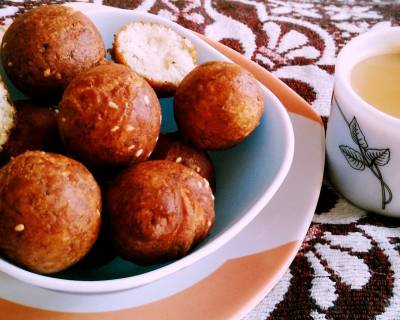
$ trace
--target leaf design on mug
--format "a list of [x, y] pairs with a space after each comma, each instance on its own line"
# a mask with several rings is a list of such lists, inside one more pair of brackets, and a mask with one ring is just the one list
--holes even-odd
[[359, 170], [361, 171], [365, 169], [365, 163], [361, 154], [361, 153], [354, 149], [348, 146], [344, 145], [340, 145], [339, 147], [342, 153], [345, 157], [350, 166], [354, 169]]
[[390, 149], [368, 149], [366, 152], [366, 157], [371, 165], [375, 164], [379, 166], [383, 166], [387, 164], [390, 160]]
[[381, 207], [384, 211], [393, 198], [393, 194], [389, 185], [385, 182], [380, 168], [378, 167], [385, 166], [390, 160], [390, 148], [368, 148], [368, 144], [355, 116], [352, 117], [351, 123], [347, 120], [333, 93], [332, 101], [334, 101], [341, 115], [348, 126], [352, 139], [356, 144], [359, 150], [359, 151], [345, 145], [339, 145], [340, 150], [351, 167], [356, 170], [363, 171], [367, 167], [380, 183], [381, 189]]
[[368, 145], [364, 135], [360, 127], [356, 118], [354, 116], [353, 118], [349, 125], [351, 136], [354, 142], [364, 149], [368, 149]]

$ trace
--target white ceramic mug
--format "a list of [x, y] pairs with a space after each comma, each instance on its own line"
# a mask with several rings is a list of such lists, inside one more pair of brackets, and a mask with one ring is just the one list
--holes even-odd
[[[345, 197], [357, 206], [372, 212], [376, 212], [389, 216], [400, 217], [400, 119], [384, 113], [365, 102], [352, 88], [350, 80], [351, 71], [356, 64], [369, 57], [387, 53], [400, 52], [400, 27], [391, 28], [368, 32], [350, 41], [341, 51], [338, 57], [335, 72], [335, 80], [331, 111], [328, 123], [326, 140], [328, 173], [331, 181], [337, 190]], [[400, 83], [396, 83], [398, 87], [400, 91]]]

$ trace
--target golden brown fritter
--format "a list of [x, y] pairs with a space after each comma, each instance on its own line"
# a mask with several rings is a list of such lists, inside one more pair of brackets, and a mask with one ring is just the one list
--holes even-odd
[[194, 170], [200, 175], [208, 180], [213, 190], [215, 189], [215, 173], [213, 164], [206, 151], [195, 148], [182, 141], [177, 131], [176, 133], [161, 134], [154, 150], [150, 158], [154, 160], [167, 160], [179, 163]]
[[101, 36], [92, 22], [80, 12], [68, 7], [59, 5], [45, 5], [34, 9], [16, 18], [5, 33], [2, 42], [1, 59], [6, 72], [15, 86], [28, 96], [41, 100], [59, 100], [65, 88], [73, 78], [82, 72], [104, 61], [105, 57], [105, 49]]
[[11, 157], [14, 157], [28, 150], [32, 151], [36, 150], [56, 152], [62, 151], [62, 143], [59, 135], [56, 117], [57, 110], [44, 106], [35, 104], [30, 101], [24, 101], [15, 101], [14, 104], [16, 111], [15, 125], [11, 132], [9, 137], [3, 148], [2, 152], [0, 152], [0, 165], [7, 163]]
[[90, 173], [82, 164], [65, 156], [38, 151], [30, 151], [16, 157], [0, 170], [0, 253], [13, 262], [29, 270], [40, 273], [49, 273], [61, 271], [78, 262], [90, 249], [98, 237], [101, 224], [101, 196], [99, 187]]
[[111, 186], [107, 196], [107, 208], [110, 219], [111, 237], [114, 242], [117, 252], [124, 258], [139, 264], [158, 263], [181, 257], [187, 254], [191, 248], [208, 235], [214, 222], [214, 204], [212, 192], [207, 180], [198, 175], [195, 171], [177, 163], [165, 160], [154, 160], [135, 164], [121, 174]]
[[154, 91], [143, 78], [138, 75], [128, 67], [113, 63], [108, 63], [91, 69], [75, 78], [67, 88], [62, 98], [58, 121], [61, 135], [67, 150], [73, 155], [89, 166], [121, 166], [128, 165], [134, 162], [147, 160], [154, 148], [159, 134], [161, 119], [161, 111], [159, 102]]
[[252, 75], [238, 65], [229, 62], [211, 61], [197, 67], [184, 78], [177, 90], [174, 99], [174, 115], [182, 137], [198, 148], [203, 149], [222, 149], [231, 147], [239, 143], [252, 133], [259, 124], [264, 108], [264, 98], [258, 83]]

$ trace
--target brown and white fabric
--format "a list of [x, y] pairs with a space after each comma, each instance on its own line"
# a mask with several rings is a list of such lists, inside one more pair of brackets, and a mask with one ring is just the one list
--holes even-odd
[[[341, 48], [352, 38], [371, 29], [386, 28], [400, 23], [400, 1], [348, 1], [342, 0], [324, 1], [238, 0], [234, 1], [210, 0], [181, 1], [177, 0], [97, 0], [93, 2], [117, 7], [148, 12], [162, 16], [229, 46], [256, 62], [280, 78], [309, 102], [325, 119], [329, 116], [330, 102], [333, 84], [335, 58]], [[386, 218], [358, 209], [350, 204], [325, 183], [322, 189], [318, 206], [312, 223], [300, 251], [284, 277], [253, 311], [245, 317], [246, 320], [271, 319], [375, 319], [390, 320], [400, 319], [400, 220]], [[45, 3], [63, 3], [64, 1], [47, 1], [0, 0], [0, 23], [9, 24], [15, 16], [35, 6]]]

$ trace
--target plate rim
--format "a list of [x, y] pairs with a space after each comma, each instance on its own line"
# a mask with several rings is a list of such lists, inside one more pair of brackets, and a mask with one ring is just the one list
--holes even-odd
[[[302, 245], [302, 240], [305, 236], [312, 219], [317, 202], [319, 191], [314, 193], [313, 194], [313, 199], [307, 199], [307, 206], [308, 209], [304, 216], [302, 230], [296, 237], [302, 237], [297, 242], [295, 248], [292, 249], [286, 260], [286, 264], [281, 267], [279, 274], [277, 274], [271, 282], [265, 283], [264, 287], [257, 292], [257, 295], [254, 295], [251, 300], [249, 300], [245, 306], [237, 310], [233, 316], [237, 318], [244, 315], [260, 301], [276, 282], [278, 282], [282, 275], [293, 260], [297, 253], [298, 249]], [[305, 116], [311, 122], [313, 120], [321, 125], [321, 137], [315, 138], [321, 145], [322, 150], [325, 141], [323, 138], [323, 129], [322, 122], [315, 119], [320, 119], [318, 114], [304, 101], [302, 108], [308, 108], [306, 111], [314, 114], [314, 118]], [[285, 89], [293, 91], [278, 79], [274, 79], [279, 85], [283, 85]], [[294, 110], [290, 111], [291, 115], [303, 115]], [[21, 305], [18, 305], [15, 310], [21, 309]], [[321, 166], [323, 167], [324, 159], [321, 159]], [[0, 310], [3, 304], [0, 298]], [[320, 186], [322, 183], [322, 173], [321, 177]], [[122, 319], [130, 319], [129, 317], [125, 317]], [[97, 315], [103, 312], [96, 312]], [[113, 319], [110, 315], [108, 319]], [[292, 92], [294, 95], [298, 95], [296, 93]], [[115, 313], [111, 310], [111, 314]], [[30, 307], [32, 308], [37, 310], [37, 308]], [[297, 97], [301, 100], [303, 98]], [[134, 290], [141, 290], [138, 288]], [[228, 47], [227, 50], [231, 50]]]

